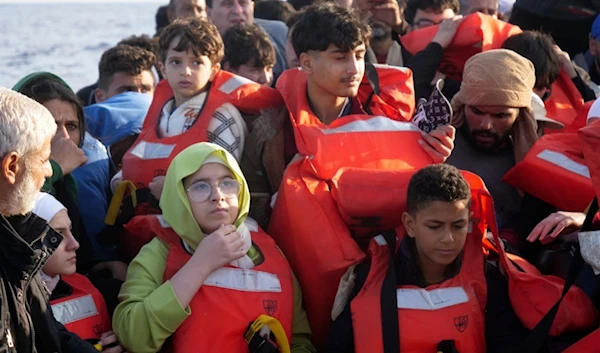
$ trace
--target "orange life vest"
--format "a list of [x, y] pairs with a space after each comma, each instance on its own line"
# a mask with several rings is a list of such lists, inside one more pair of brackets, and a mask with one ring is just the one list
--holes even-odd
[[[462, 81], [462, 75], [466, 61], [472, 56], [481, 52], [494, 49], [499, 49], [507, 38], [522, 32], [519, 27], [480, 13], [469, 14], [460, 25], [454, 38], [448, 48], [444, 49], [443, 56], [438, 70], [443, 73], [449, 78], [456, 81]], [[583, 98], [569, 76], [562, 70], [560, 76], [552, 85], [552, 94], [545, 104], [547, 116], [564, 124], [566, 129], [572, 124], [578, 112], [584, 104]], [[425, 49], [437, 33], [439, 25], [413, 31], [401, 37], [401, 41], [404, 48], [413, 55]], [[549, 129], [549, 133], [555, 132]]]
[[82, 340], [99, 340], [102, 334], [111, 331], [111, 320], [104, 299], [100, 293], [85, 276], [76, 273], [68, 276], [61, 276], [61, 280], [71, 287], [72, 292], [69, 296], [50, 301], [53, 314], [57, 321], [64, 325], [67, 330], [78, 335]]
[[[253, 243], [263, 255], [264, 261], [253, 268], [246, 270], [233, 267], [228, 265], [212, 273], [203, 284], [188, 306], [193, 314], [181, 324], [172, 336], [173, 352], [194, 352], [200, 350], [204, 352], [246, 352], [250, 351], [243, 336], [249, 325], [261, 315], [266, 315], [276, 318], [281, 324], [287, 335], [288, 341], [291, 341], [294, 304], [292, 274], [289, 265], [270, 236], [257, 227], [250, 229]], [[157, 215], [145, 216], [152, 231], [170, 247], [164, 277], [165, 281], [174, 276], [192, 256], [184, 248], [181, 238]]]
[[[585, 109], [583, 97], [571, 79], [564, 70], [561, 70], [560, 76], [552, 85], [552, 93], [549, 98], [544, 104], [547, 111], [547, 116], [564, 124], [563, 132], [575, 132], [578, 127], [584, 126], [587, 116], [587, 111], [591, 105], [591, 102]], [[586, 110], [586, 115], [583, 119], [583, 125], [581, 125], [581, 119], [577, 116], [582, 109]], [[546, 133], [553, 133], [558, 130], [547, 129]]]
[[[513, 35], [523, 32], [519, 27], [493, 18], [487, 15], [480, 13], [467, 15], [460, 25], [454, 38], [450, 45], [444, 51], [443, 56], [438, 70], [443, 73], [452, 80], [461, 81], [465, 63], [471, 56], [484, 51], [500, 48], [505, 39]], [[432, 40], [438, 31], [439, 25], [413, 31], [401, 37], [402, 46], [413, 55], [423, 50]]]
[[600, 121], [596, 121], [578, 131], [578, 135], [580, 138], [586, 165], [588, 166], [589, 172], [596, 197], [600, 198]]
[[[269, 231], [288, 259], [301, 285], [305, 304], [317, 348], [324, 343], [331, 320], [330, 313], [340, 279], [349, 266], [361, 262], [365, 255], [355, 240], [359, 238], [366, 242], [379, 230], [394, 228], [399, 225], [399, 215], [403, 207], [410, 172], [433, 162], [417, 142], [422, 134], [415, 125], [380, 116], [356, 115], [341, 117], [328, 126], [320, 122], [308, 105], [306, 91], [306, 77], [302, 71], [288, 69], [279, 79], [277, 85], [287, 105], [300, 157], [292, 161], [286, 169], [275, 203], [269, 227]], [[405, 86], [400, 92], [413, 90], [409, 71], [394, 68], [397, 78], [394, 85]], [[406, 94], [406, 105], [414, 104], [414, 97]], [[412, 110], [401, 119], [406, 121], [412, 117]]]
[[231, 103], [242, 112], [254, 115], [259, 114], [262, 109], [281, 106], [283, 102], [278, 91], [225, 71], [219, 71], [212, 83], [204, 105], [199, 116], [189, 130], [177, 136], [160, 138], [157, 132], [159, 121], [164, 105], [173, 98], [173, 92], [167, 80], [160, 81], [156, 89], [153, 100], [143, 125], [142, 130], [136, 141], [123, 157], [123, 180], [130, 180], [139, 188], [146, 188], [155, 176], [164, 176], [172, 159], [181, 151], [194, 143], [208, 141], [207, 130], [215, 110], [225, 103]]
[[598, 329], [593, 332], [582, 339], [565, 350], [564, 349], [563, 353], [600, 353], [600, 329]]
[[[400, 346], [400, 351], [409, 353], [436, 352], [438, 345], [443, 341], [452, 341], [459, 352], [481, 353], [485, 351], [485, 309], [487, 301], [487, 288], [484, 270], [484, 256], [482, 250], [482, 235], [480, 227], [474, 226], [468, 235], [462, 255], [462, 264], [458, 274], [443, 283], [422, 288], [415, 286], [399, 286], [396, 292]], [[385, 276], [389, 266], [394, 266], [388, 247], [383, 236], [379, 235], [371, 241], [369, 248], [370, 266], [369, 273], [362, 289], [350, 304], [351, 308], [354, 334], [354, 345], [356, 353], [384, 352], [381, 297]], [[464, 172], [467, 178], [476, 180], [477, 176]], [[428, 295], [436, 299], [425, 300]]]
[[578, 135], [573, 133], [563, 133], [546, 135], [540, 138], [533, 146], [522, 161], [518, 163], [504, 176], [503, 181], [552, 205], [561, 210], [583, 212], [595, 196], [590, 178], [590, 172], [587, 166], [584, 157], [582, 142]]

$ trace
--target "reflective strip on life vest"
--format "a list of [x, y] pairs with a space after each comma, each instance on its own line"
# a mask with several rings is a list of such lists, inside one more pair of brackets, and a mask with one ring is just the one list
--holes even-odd
[[229, 79], [219, 87], [219, 91], [220, 91], [226, 94], [230, 94], [234, 91], [246, 84], [253, 83], [255, 83], [254, 82], [246, 78], [239, 76], [235, 75]]
[[161, 227], [166, 229], [171, 227], [168, 223], [164, 218], [162, 215], [156, 215], [156, 217], [158, 221], [161, 226]]
[[85, 296], [59, 303], [51, 306], [53, 314], [57, 321], [64, 325], [80, 320], [98, 315], [98, 310], [91, 294]]
[[416, 289], [406, 289], [408, 288], [397, 289], [397, 308], [402, 309], [429, 310], [437, 310], [468, 302], [469, 298], [465, 290], [461, 287], [453, 287], [449, 288], [445, 288], [429, 290], [420, 288]]
[[131, 152], [131, 154], [143, 160], [156, 159], [168, 158], [176, 146], [175, 144], [166, 144], [141, 141]]
[[573, 160], [567, 156], [559, 152], [554, 151], [550, 150], [544, 150], [536, 156], [541, 159], [549, 162], [569, 171], [590, 179], [590, 173], [588, 167], [584, 165]]
[[403, 72], [408, 72], [409, 69], [405, 67], [395, 66], [390, 65], [386, 64], [373, 63], [372, 65], [376, 68], [384, 69], [388, 70], [393, 69]]
[[395, 121], [386, 117], [377, 116], [366, 120], [357, 120], [336, 128], [326, 129], [322, 129], [323, 134], [332, 134], [354, 132], [373, 132], [396, 131], [413, 131], [417, 132], [421, 131], [417, 126], [411, 123]]
[[224, 267], [215, 271], [204, 281], [203, 285], [242, 291], [255, 292], [281, 292], [282, 290], [280, 281], [277, 275], [265, 272], [246, 269]]

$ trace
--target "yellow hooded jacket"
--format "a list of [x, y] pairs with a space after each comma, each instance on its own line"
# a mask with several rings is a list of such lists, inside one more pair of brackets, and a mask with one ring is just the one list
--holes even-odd
[[[159, 351], [167, 338], [171, 336], [188, 316], [192, 315], [191, 309], [182, 307], [169, 281], [162, 281], [170, 247], [158, 238], [154, 238], [150, 243], [143, 247], [129, 266], [126, 279], [119, 294], [119, 304], [113, 315], [113, 328], [122, 346], [131, 352], [142, 353], [153, 353]], [[247, 183], [234, 157], [218, 145], [205, 142], [190, 146], [174, 158], [168, 170], [160, 202], [164, 218], [172, 228], [191, 248], [196, 249], [205, 236], [193, 216], [183, 185], [183, 180], [197, 171], [209, 156], [220, 158], [231, 171], [242, 186], [239, 199], [239, 213], [234, 225], [239, 226], [247, 218], [250, 202], [250, 196]], [[293, 280], [294, 294], [294, 314], [291, 347], [293, 353], [316, 352], [310, 340], [312, 333], [302, 303], [302, 296], [299, 284], [294, 276]], [[253, 259], [252, 250], [247, 253]]]

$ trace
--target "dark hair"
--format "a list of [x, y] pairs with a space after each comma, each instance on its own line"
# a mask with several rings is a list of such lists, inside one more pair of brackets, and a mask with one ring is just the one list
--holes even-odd
[[160, 36], [159, 43], [159, 47], [162, 63], [166, 60], [167, 53], [174, 40], [179, 36], [179, 41], [173, 49], [180, 52], [191, 50], [197, 56], [207, 56], [214, 65], [222, 60], [224, 53], [224, 46], [220, 35], [215, 25], [206, 20], [194, 18], [188, 19], [178, 19], [163, 29]]
[[115, 74], [121, 72], [131, 76], [138, 75], [144, 71], [151, 70], [156, 61], [156, 57], [153, 52], [135, 46], [125, 45], [118, 45], [104, 52], [99, 63], [99, 72], [98, 87], [106, 91], [110, 85]]
[[139, 36], [133, 35], [123, 39], [116, 45], [127, 45], [135, 47], [138, 47], [151, 52], [157, 57], [159, 52], [158, 49], [158, 45], [155, 40], [149, 36], [145, 34]]
[[320, 2], [324, 2], [326, 0], [288, 0], [288, 1], [294, 8], [297, 11], [305, 8], [313, 4]]
[[301, 10], [296, 11], [287, 19], [286, 24], [288, 28], [288, 35], [290, 35], [290, 33], [298, 22], [301, 20], [305, 12], [304, 8]]
[[459, 201], [471, 199], [471, 193], [470, 186], [457, 168], [446, 164], [429, 165], [414, 174], [409, 183], [407, 195], [407, 209], [410, 214], [414, 216], [419, 211], [426, 207], [432, 202], [437, 201], [452, 203]]
[[168, 11], [168, 10], [171, 5], [171, 1], [169, 5], [160, 6], [157, 10], [155, 17], [156, 27], [155, 26], [156, 32], [156, 33], [160, 33], [161, 30], [169, 24]]
[[79, 130], [81, 138], [79, 144], [80, 148], [83, 144], [86, 128], [82, 105], [81, 101], [73, 91], [62, 83], [48, 78], [42, 78], [40, 79], [31, 81], [19, 90], [19, 92], [41, 104], [56, 99], [70, 103], [74, 108], [76, 112], [79, 124]]
[[426, 10], [432, 11], [436, 13], [441, 13], [448, 9], [454, 10], [455, 14], [460, 14], [460, 4], [458, 0], [408, 0], [406, 6], [404, 13], [404, 17], [407, 22], [412, 25], [416, 14], [417, 10], [428, 11]]
[[371, 35], [370, 27], [360, 19], [357, 13], [352, 9], [347, 8], [331, 3], [314, 4], [307, 8], [301, 19], [294, 27], [292, 35], [292, 42], [295, 52], [298, 56], [310, 50], [321, 51], [326, 51], [332, 43], [341, 50], [346, 52], [352, 50], [358, 46], [369, 42]]
[[256, 3], [254, 9], [254, 17], [257, 18], [269, 20], [276, 20], [281, 21], [285, 23], [294, 13], [296, 11], [292, 5], [286, 1], [276, 0], [263, 0]]
[[551, 86], [553, 82], [557, 80], [560, 74], [561, 68], [560, 60], [554, 49], [555, 43], [551, 36], [537, 31], [523, 31], [525, 32], [507, 38], [502, 45], [502, 48], [512, 50], [531, 61], [534, 64], [536, 81], [535, 88], [546, 88]]
[[248, 65], [252, 67], [265, 67], [275, 65], [276, 59], [276, 55], [274, 47], [265, 31], [255, 24], [240, 24], [228, 29], [223, 36], [223, 40], [225, 48], [224, 53], [223, 64], [227, 62], [233, 69], [237, 69], [242, 65]]

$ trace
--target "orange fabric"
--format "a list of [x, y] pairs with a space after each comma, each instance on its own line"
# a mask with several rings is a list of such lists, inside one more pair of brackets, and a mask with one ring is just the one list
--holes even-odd
[[[526, 329], [533, 329], [556, 303], [561, 296], [564, 285], [564, 279], [550, 275], [543, 275], [532, 265], [517, 256], [506, 254], [502, 247], [496, 247], [495, 250], [498, 254], [500, 264], [508, 279], [509, 295], [513, 309]], [[579, 332], [592, 328], [598, 321], [598, 313], [590, 298], [578, 287], [572, 286], [567, 293], [560, 306], [550, 331], [550, 336], [559, 336], [566, 333]], [[497, 245], [501, 243], [493, 211], [493, 201], [487, 192], [481, 199], [485, 209], [492, 209], [492, 213], [485, 213], [489, 229], [493, 235], [494, 241]], [[508, 260], [515, 259], [515, 263]]]
[[565, 353], [600, 353], [600, 329], [596, 330], [562, 352]]
[[[568, 133], [546, 135], [539, 139], [530, 150], [522, 161], [517, 164], [504, 176], [503, 181], [552, 205], [563, 211], [583, 212], [591, 202], [594, 196], [591, 179], [584, 174], [587, 173], [581, 139], [577, 134]], [[562, 157], [554, 162], [543, 159], [559, 153], [565, 156], [575, 163], [575, 169], [570, 170]]]
[[[389, 117], [395, 120], [404, 121], [409, 121], [412, 117], [415, 107], [414, 95], [412, 79], [412, 72], [405, 68], [377, 64], [373, 64], [377, 71], [380, 91], [379, 96], [373, 95], [370, 103], [366, 108], [374, 115], [380, 115]], [[359, 89], [357, 98], [364, 105], [373, 91], [373, 89], [365, 73]]]
[[150, 216], [146, 215], [139, 215], [134, 217], [124, 226], [124, 230], [120, 235], [118, 245], [119, 243], [119, 249], [122, 255], [127, 259], [133, 259], [139, 252], [141, 248], [152, 240], [156, 235], [150, 226], [151, 222], [151, 217], [162, 217], [159, 215]]
[[102, 334], [111, 331], [111, 321], [105, 301], [101, 294], [93, 285], [88, 278], [82, 275], [77, 273], [67, 276], [61, 276], [61, 280], [68, 284], [72, 289], [71, 295], [51, 301], [50, 305], [54, 306], [68, 302], [75, 302], [79, 299], [91, 295], [97, 311], [95, 315], [89, 316], [89, 312], [83, 312], [80, 314], [87, 317], [71, 322], [63, 324], [67, 330], [78, 335], [82, 340], [99, 340]]
[[[440, 284], [428, 286], [426, 290], [462, 287], [468, 295], [468, 302], [436, 310], [398, 309], [400, 345], [401, 351], [409, 353], [435, 352], [439, 343], [444, 340], [453, 340], [459, 352], [485, 352], [486, 343], [484, 334], [485, 320], [484, 314], [487, 300], [487, 290], [484, 269], [484, 258], [481, 250], [483, 235], [479, 227], [474, 227], [472, 232], [468, 235], [463, 254], [461, 269], [456, 276]], [[381, 300], [381, 292], [385, 275], [390, 264], [390, 258], [387, 246], [381, 246], [372, 239], [369, 250], [371, 261], [370, 271], [362, 289], [351, 303], [353, 323], [355, 352], [360, 353], [383, 352]], [[478, 197], [476, 186], [484, 186], [474, 174], [464, 172], [466, 178], [474, 181], [474, 198]], [[397, 289], [420, 288], [415, 286], [402, 286]]]
[[593, 187], [596, 197], [600, 198], [600, 121], [597, 121], [579, 130], [578, 135], [580, 137], [585, 161], [589, 169]]
[[[291, 340], [294, 303], [292, 273], [289, 265], [269, 235], [260, 230], [251, 233], [253, 243], [263, 255], [264, 261], [251, 269], [277, 276], [281, 284], [281, 292], [260, 292], [242, 291], [207, 285], [203, 285], [193, 298], [189, 306], [192, 314], [179, 327], [172, 336], [173, 352], [195, 352], [200, 347], [207, 352], [248, 352], [248, 346], [244, 339], [244, 334], [249, 325], [261, 315], [268, 315], [280, 320], [290, 342]], [[164, 277], [165, 281], [171, 278], [192, 256], [184, 249], [180, 237], [169, 227], [163, 227], [156, 216], [145, 216], [152, 231], [170, 247]]]
[[[277, 197], [270, 222], [269, 231], [288, 259], [301, 284], [305, 305], [313, 333], [313, 341], [319, 350], [326, 339], [331, 321], [331, 310], [340, 279], [349, 266], [361, 262], [366, 255], [354, 239], [366, 239], [387, 227], [401, 224], [395, 212], [402, 209], [406, 192], [405, 185], [396, 184], [396, 179], [407, 180], [402, 172], [413, 171], [433, 162], [417, 143], [421, 133], [413, 124], [381, 117], [377, 118], [366, 115], [352, 115], [340, 118], [327, 127], [312, 112], [307, 101], [305, 73], [293, 68], [283, 73], [277, 84], [287, 106], [294, 131], [297, 148], [301, 157], [296, 159], [287, 167]], [[395, 83], [404, 92], [413, 92], [410, 71], [394, 70], [399, 81]], [[374, 182], [355, 187], [352, 183], [366, 177]], [[407, 93], [405, 107], [414, 104], [414, 96]], [[392, 202], [386, 212], [382, 213], [386, 202]], [[412, 116], [411, 112], [403, 117], [404, 121]], [[383, 124], [387, 127], [378, 130]]]
[[[548, 100], [544, 102], [547, 112], [547, 116], [564, 124], [566, 127], [558, 132], [575, 132], [579, 128], [584, 126], [587, 118], [587, 112], [593, 102], [591, 102], [584, 107], [584, 101], [580, 93], [570, 77], [562, 70], [560, 76], [552, 85], [552, 93]], [[553, 133], [558, 130], [547, 129], [547, 133]], [[584, 109], [585, 111], [585, 117], [581, 118]]]
[[[170, 137], [160, 138], [157, 133], [160, 115], [165, 104], [174, 96], [171, 88], [166, 80], [161, 81], [156, 88], [153, 101], [143, 124], [141, 132], [136, 141], [123, 157], [123, 180], [130, 180], [139, 188], [146, 188], [155, 176], [164, 176], [173, 157], [188, 146], [198, 142], [208, 141], [207, 129], [215, 110], [225, 103], [229, 102], [238, 108], [241, 112], [255, 115], [259, 114], [261, 109], [277, 107], [282, 105], [281, 97], [276, 90], [250, 81], [225, 71], [219, 71], [212, 83], [206, 101], [196, 122], [189, 130], [180, 135]], [[131, 153], [142, 141], [174, 146], [171, 152], [166, 155], [160, 155], [152, 159], [142, 159]], [[242, 80], [244, 83], [229, 93], [229, 85], [236, 80]]]
[[[480, 13], [469, 14], [460, 25], [454, 38], [449, 47], [444, 50], [444, 54], [438, 70], [443, 73], [449, 78], [460, 82], [465, 63], [471, 56], [484, 51], [500, 48], [505, 39], [511, 36], [523, 32], [520, 28], [502, 21]], [[413, 31], [401, 37], [402, 46], [413, 55], [423, 50], [432, 40], [438, 31], [439, 25]]]

